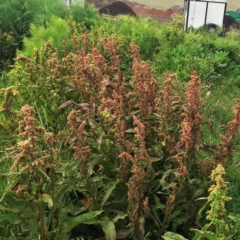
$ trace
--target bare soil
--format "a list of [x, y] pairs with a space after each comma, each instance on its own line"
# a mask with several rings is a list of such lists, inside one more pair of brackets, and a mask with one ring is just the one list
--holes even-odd
[[[174, 13], [178, 12], [183, 12], [183, 8], [184, 0], [124, 0], [120, 1], [128, 5], [133, 10], [136, 15], [144, 17], [150, 17], [158, 21], [168, 21], [171, 19], [171, 15]], [[116, 0], [87, 0], [85, 1], [89, 3], [95, 5], [97, 9], [104, 8], [102, 7], [108, 6], [112, 3], [116, 2]], [[227, 6], [227, 10], [229, 10], [236, 11], [239, 7], [240, 9], [240, 1], [232, 0], [228, 0]]]
[[[154, 8], [143, 4], [139, 4], [139, 3], [126, 0], [124, 0], [120, 2], [122, 2], [132, 9], [134, 13], [138, 16], [146, 17], [150, 17], [158, 21], [168, 21], [171, 19], [171, 15], [174, 13], [179, 12], [183, 12], [183, 9], [178, 6], [174, 6], [168, 9], [164, 10]], [[86, 0], [87, 3], [94, 4], [97, 9], [103, 9], [107, 6], [108, 6], [117, 1], [111, 0]], [[117, 11], [116, 9], [115, 12]]]
[[[178, 6], [179, 8], [183, 8], [184, 2], [184, 0], [126, 0], [133, 4], [146, 6], [151, 9], [163, 10], [165, 11], [175, 6]], [[228, 0], [227, 3], [227, 10], [236, 11], [239, 7], [240, 9], [240, 1], [238, 0]], [[107, 5], [115, 1], [116, 0], [86, 0], [87, 2], [96, 4], [97, 5], [101, 5], [101, 8], [103, 5]]]
[[128, 5], [123, 2], [119, 1], [116, 1], [109, 5], [103, 7], [99, 9], [99, 13], [102, 14], [108, 14], [112, 16], [115, 16], [120, 14], [124, 14], [134, 16], [136, 16], [136, 14], [132, 9], [132, 8], [128, 6]]

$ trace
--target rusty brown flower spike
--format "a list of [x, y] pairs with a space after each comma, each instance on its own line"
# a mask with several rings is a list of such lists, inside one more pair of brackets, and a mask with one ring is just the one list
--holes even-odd
[[180, 141], [184, 146], [186, 154], [189, 150], [194, 151], [198, 151], [199, 147], [199, 139], [201, 131], [201, 127], [203, 116], [204, 115], [200, 114], [201, 100], [200, 96], [201, 84], [197, 75], [196, 71], [193, 71], [192, 75], [191, 76], [191, 80], [189, 81], [187, 90], [185, 94], [186, 94], [186, 103], [184, 106], [185, 111], [180, 115], [183, 119], [182, 123], [181, 136]]

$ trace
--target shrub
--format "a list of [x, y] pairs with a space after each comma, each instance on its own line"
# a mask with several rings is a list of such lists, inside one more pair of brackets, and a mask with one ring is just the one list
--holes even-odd
[[[187, 238], [191, 237], [187, 230], [191, 227], [196, 228], [197, 213], [202, 206], [195, 199], [206, 196], [209, 185], [207, 177], [218, 162], [226, 168], [231, 165], [235, 146], [234, 140], [237, 135], [240, 120], [240, 99], [235, 106], [233, 120], [227, 123], [216, 143], [212, 145], [202, 134], [202, 128], [207, 122], [202, 112], [201, 85], [196, 72], [192, 73], [188, 84], [182, 84], [174, 74], [166, 74], [164, 83], [160, 84], [151, 72], [151, 65], [141, 60], [137, 45], [132, 43], [129, 50], [133, 68], [126, 70], [131, 74], [127, 78], [121, 70], [121, 48], [116, 37], [106, 37], [96, 45], [91, 45], [92, 37], [85, 33], [81, 36], [72, 37], [72, 49], [61, 58], [51, 43], [46, 43], [29, 58], [19, 55], [10, 74], [12, 81], [18, 88], [24, 103], [33, 103], [38, 115], [28, 106], [24, 106], [21, 111], [25, 115], [24, 122], [20, 122], [20, 142], [9, 149], [8, 159], [12, 159], [14, 168], [8, 174], [19, 184], [13, 189], [8, 185], [2, 195], [2, 202], [10, 209], [14, 209], [11, 203], [21, 202], [21, 206], [27, 206], [32, 216], [23, 215], [23, 207], [14, 220], [21, 222], [21, 226], [32, 218], [40, 223], [37, 230], [25, 233], [27, 237], [44, 236], [56, 237], [55, 233], [72, 233], [72, 227], [78, 226], [81, 232], [77, 235], [87, 239], [90, 234], [95, 237], [108, 236], [116, 240], [116, 236], [128, 239], [143, 239], [147, 236], [151, 239], [159, 239], [167, 231], [183, 233]], [[76, 191], [81, 205], [80, 210], [67, 203], [72, 202], [71, 191]], [[54, 144], [58, 143], [62, 152], [68, 152], [68, 157], [60, 161]], [[35, 119], [44, 123], [45, 129], [33, 124]], [[51, 188], [66, 198], [58, 198], [52, 193]], [[68, 215], [75, 224], [68, 226]], [[84, 214], [88, 214], [89, 219], [81, 221]], [[82, 229], [87, 229], [86, 224], [93, 224], [89, 231]], [[41, 215], [34, 215], [38, 206]], [[24, 155], [27, 149], [32, 149], [29, 155]], [[96, 225], [102, 226], [101, 230]], [[46, 133], [51, 130], [52, 134]]]
[[75, 5], [71, 6], [69, 13], [73, 18], [74, 21], [78, 23], [84, 22], [85, 26], [89, 29], [97, 23], [100, 19], [100, 17], [96, 8], [92, 5], [86, 3], [84, 7], [78, 6], [80, 5]]
[[[237, 43], [233, 41], [231, 42], [214, 34], [188, 33], [184, 33], [184, 41], [179, 41], [172, 49], [170, 46], [165, 48], [164, 55], [163, 53], [165, 61], [160, 68], [157, 66], [155, 67], [161, 71], [169, 71], [178, 73], [179, 77], [183, 80], [187, 80], [188, 76], [188, 72], [190, 72], [193, 70], [197, 70], [199, 74], [200, 78], [203, 83], [216, 82], [223, 78], [222, 77], [227, 75], [227, 74], [236, 72], [237, 70], [238, 59], [235, 54], [237, 54], [236, 49], [238, 48]], [[161, 64], [162, 57], [161, 50], [156, 57], [156, 62]]]
[[40, 49], [43, 43], [48, 41], [52, 43], [55, 49], [56, 48], [57, 50], [59, 55], [63, 57], [64, 51], [64, 47], [62, 43], [63, 39], [65, 41], [67, 48], [69, 48], [71, 43], [70, 36], [70, 28], [67, 23], [66, 20], [64, 20], [55, 16], [52, 16], [47, 24], [47, 28], [42, 27], [38, 27], [32, 24], [31, 23], [30, 31], [31, 37], [29, 38], [24, 37], [23, 41], [24, 45], [24, 49], [17, 52], [17, 54], [22, 54], [28, 57], [31, 57], [33, 53], [34, 49]]
[[139, 47], [140, 54], [143, 60], [148, 60], [152, 59], [153, 54], [155, 53], [159, 43], [157, 36], [159, 31], [159, 24], [155, 21], [149, 18], [137, 18], [129, 16], [124, 15], [120, 16], [116, 16], [114, 19], [110, 18], [102, 18], [91, 28], [91, 32], [89, 34], [90, 40], [97, 43], [98, 39], [108, 36], [112, 36], [117, 37], [120, 42], [121, 46], [121, 50], [125, 53], [125, 58], [128, 54], [128, 47], [131, 42], [135, 42]]

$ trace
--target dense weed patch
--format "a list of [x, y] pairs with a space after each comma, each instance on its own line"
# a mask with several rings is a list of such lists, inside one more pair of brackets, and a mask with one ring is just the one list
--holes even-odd
[[[2, 181], [0, 205], [0, 235], [6, 238], [27, 239], [128, 239], [177, 239], [198, 239], [209, 236], [219, 239], [223, 237], [238, 237], [239, 226], [236, 215], [218, 211], [219, 207], [228, 202], [227, 191], [227, 184], [224, 184], [223, 175], [235, 165], [234, 157], [238, 156], [238, 149], [240, 114], [240, 101], [237, 97], [238, 91], [232, 93], [231, 97], [225, 95], [226, 103], [223, 111], [222, 102], [213, 101], [221, 95], [217, 90], [223, 79], [230, 73], [233, 80], [239, 63], [236, 53], [236, 40], [232, 37], [225, 47], [226, 39], [219, 39], [214, 35], [207, 35], [199, 40], [201, 33], [189, 34], [182, 32], [179, 23], [159, 24], [149, 19], [137, 19], [121, 16], [114, 19], [102, 19], [89, 30], [82, 24], [52, 16], [45, 29], [32, 24], [31, 31], [32, 38], [22, 41], [27, 45], [17, 57], [8, 77], [8, 85], [1, 88], [0, 111], [0, 130], [2, 143], [0, 157], [2, 166], [0, 175]], [[64, 26], [62, 35], [52, 34], [60, 23]], [[35, 48], [30, 47], [39, 39], [40, 44]], [[208, 201], [205, 205], [201, 200], [209, 195]], [[232, 86], [226, 83], [226, 89]]]

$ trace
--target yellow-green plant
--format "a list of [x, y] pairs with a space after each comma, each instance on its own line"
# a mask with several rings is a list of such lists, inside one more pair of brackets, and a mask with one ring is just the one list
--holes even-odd
[[16, 131], [18, 124], [19, 116], [19, 112], [13, 108], [13, 103], [15, 103], [20, 97], [20, 95], [15, 86], [11, 86], [9, 87], [0, 89], [0, 139], [2, 143], [8, 142], [14, 139], [14, 132]]
[[[225, 206], [226, 202], [230, 201], [232, 199], [227, 196], [227, 183], [223, 180], [223, 175], [225, 175], [225, 170], [222, 165], [218, 164], [216, 168], [212, 172], [211, 177], [210, 175], [211, 180], [215, 182], [215, 184], [211, 185], [209, 189], [208, 203], [210, 204], [210, 208], [207, 212], [206, 219], [210, 221], [210, 223], [207, 223], [201, 230], [195, 229], [190, 229], [195, 231], [195, 236], [192, 240], [199, 240], [205, 238], [211, 240], [222, 240], [231, 239], [229, 235], [229, 225], [225, 220], [227, 212]], [[199, 211], [202, 211], [206, 206], [205, 206]]]

